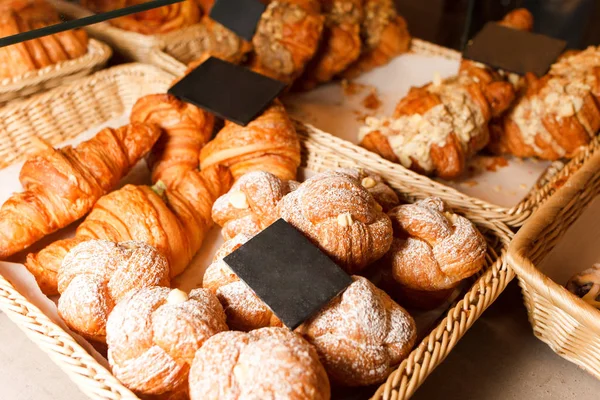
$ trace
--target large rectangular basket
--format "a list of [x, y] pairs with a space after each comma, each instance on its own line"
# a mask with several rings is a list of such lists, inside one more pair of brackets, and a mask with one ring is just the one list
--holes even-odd
[[[188, 27], [164, 34], [146, 35], [121, 29], [114, 26], [107, 22], [101, 22], [84, 28], [90, 35], [108, 44], [118, 53], [123, 55], [127, 60], [151, 63], [151, 57], [152, 49], [157, 47], [162, 48], [167, 44], [176, 40], [181, 36], [188, 36], [187, 31], [194, 32], [198, 29], [194, 26]], [[62, 13], [72, 18], [81, 18], [92, 15], [93, 13], [80, 5], [71, 3], [66, 0], [49, 0], [58, 7], [59, 7]]]
[[600, 195], [600, 151], [585, 163], [583, 167], [572, 176], [569, 181], [548, 200], [521, 229], [510, 246], [509, 255], [509, 263], [517, 274], [531, 322], [535, 335], [550, 346], [557, 354], [581, 367], [600, 379], [600, 312], [571, 293], [544, 274], [539, 268], [543, 260], [557, 244], [571, 226], [582, 214], [593, 200]]
[[[457, 200], [452, 206], [466, 209], [479, 208], [483, 216], [503, 222], [512, 227], [520, 227], [544, 201], [574, 173], [600, 146], [600, 138], [596, 139], [575, 157], [567, 162], [557, 161], [551, 165], [526, 197], [513, 207], [503, 207], [462, 193], [455, 189], [437, 182], [425, 176], [409, 171], [401, 165], [390, 162], [379, 156], [352, 143], [329, 134], [323, 134], [318, 137], [320, 143], [343, 156], [363, 163], [388, 179], [399, 176], [405, 178], [407, 187], [409, 183], [416, 190], [427, 195], [449, 196]], [[201, 39], [191, 31], [169, 42], [156, 47], [151, 51], [150, 62], [175, 75], [180, 76], [184, 74], [187, 68], [187, 64], [198, 56], [202, 47]], [[427, 56], [442, 57], [451, 60], [461, 60], [461, 54], [457, 51], [414, 38], [411, 42], [410, 52]]]
[[[17, 132], [19, 142], [11, 142], [10, 150], [15, 154], [11, 161], [24, 157], [34, 136], [42, 137], [54, 144], [75, 137], [92, 126], [123, 114], [143, 95], [165, 91], [174, 77], [154, 67], [138, 64], [130, 64], [106, 70], [72, 84], [0, 110], [0, 121], [10, 119], [10, 126], [0, 126], [0, 135]], [[488, 306], [492, 304], [514, 275], [505, 262], [505, 253], [512, 235], [511, 231], [502, 223], [484, 218], [479, 213], [472, 213], [466, 208], [461, 212], [476, 224], [486, 237], [489, 247], [484, 270], [468, 281], [469, 287], [462, 292], [457, 302], [441, 317], [439, 322], [410, 354], [372, 396], [377, 399], [408, 399], [428, 376], [445, 358], [457, 343]], [[0, 308], [74, 380], [85, 394], [96, 399], [134, 399], [134, 395], [121, 385], [113, 376], [82, 349], [73, 338], [26, 299], [4, 278], [0, 275]], [[310, 170], [317, 172], [332, 168], [363, 166], [354, 161], [339, 156], [320, 144], [319, 138], [326, 133], [296, 122], [303, 147], [303, 165]], [[399, 173], [388, 181], [407, 200], [425, 195], [414, 190], [407, 191], [403, 176]], [[458, 203], [451, 195], [442, 194], [442, 198], [449, 203]]]

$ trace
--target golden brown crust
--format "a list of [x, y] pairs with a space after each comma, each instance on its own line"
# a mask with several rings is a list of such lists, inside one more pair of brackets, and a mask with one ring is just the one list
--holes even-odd
[[100, 197], [112, 189], [149, 150], [159, 137], [160, 131], [156, 126], [145, 124], [134, 124], [115, 129], [105, 128], [93, 138], [74, 147], [68, 146], [61, 149], [54, 149], [47, 144], [45, 149], [25, 162], [20, 173], [20, 180], [25, 192], [14, 194], [5, 202], [0, 210], [0, 258], [4, 258], [26, 248], [43, 237], [83, 217]]
[[386, 64], [396, 56], [408, 51], [410, 44], [411, 37], [408, 30], [406, 22], [402, 17], [397, 14], [394, 4], [391, 0], [365, 0], [364, 5], [364, 13], [365, 17], [361, 27], [361, 34], [363, 41], [363, 48], [362, 53], [358, 60], [342, 73], [341, 76], [347, 79], [351, 79], [355, 78], [359, 75], [375, 68]]
[[401, 205], [389, 213], [394, 225], [394, 241], [385, 259], [395, 281], [400, 285], [412, 290], [437, 292], [455, 287], [461, 281], [475, 274], [484, 266], [487, 246], [485, 239], [473, 224], [465, 218], [448, 211], [440, 198], [429, 198], [413, 204]]
[[595, 265], [575, 275], [569, 279], [566, 287], [570, 292], [579, 297], [592, 306], [600, 310], [600, 264], [595, 264]]
[[366, 188], [357, 180], [346, 174], [342, 171], [330, 171], [319, 174], [305, 181], [300, 187], [283, 198], [279, 204], [279, 215], [303, 233], [348, 273], [355, 273], [383, 256], [389, 248], [392, 238], [392, 229], [390, 219]]
[[384, 292], [376, 287], [365, 278], [353, 276], [354, 283], [315, 316], [299, 327], [296, 331], [305, 337], [308, 342], [314, 345], [331, 381], [346, 386], [364, 386], [383, 382], [395, 366], [408, 356], [416, 341], [416, 326], [413, 318]]
[[202, 171], [188, 171], [179, 184], [159, 194], [149, 187], [128, 185], [99, 199], [88, 216], [78, 228], [75, 238], [56, 242], [37, 253], [28, 255], [26, 265], [30, 271], [45, 282], [44, 293], [49, 294], [56, 294], [56, 273], [66, 253], [79, 242], [94, 239], [103, 239], [115, 242], [142, 241], [154, 247], [169, 260], [171, 277], [178, 275], [184, 270], [200, 247], [205, 235], [212, 226], [211, 211], [212, 205], [216, 199], [228, 190], [233, 182], [229, 171], [224, 167], [212, 167]]
[[71, 329], [89, 339], [104, 342], [106, 334], [106, 321], [114, 306], [131, 291], [154, 286], [169, 286], [169, 266], [167, 260], [154, 248], [142, 242], [127, 242], [117, 243], [100, 240], [92, 240], [77, 245], [65, 257], [58, 273], [58, 289], [61, 295], [58, 304], [58, 313]]
[[507, 14], [499, 23], [501, 25], [515, 29], [525, 31], [532, 31], [533, 29], [534, 20], [533, 16], [527, 9], [523, 8], [519, 8], [512, 11]]
[[301, 80], [300, 85], [303, 89], [310, 89], [319, 84], [328, 82], [343, 71], [360, 56], [362, 45], [360, 34], [360, 23], [363, 18], [363, 9], [362, 0], [327, 0], [322, 2], [323, 12], [326, 18], [321, 43], [315, 56], [308, 65], [307, 69]]
[[[122, 17], [111, 19], [109, 23], [121, 29], [146, 35], [163, 34], [190, 26], [199, 22], [201, 17], [201, 12], [196, 0], [185, 0], [185, 1]], [[97, 13], [111, 11], [138, 4], [138, 0], [80, 0], [81, 4], [85, 7]]]
[[211, 336], [227, 330], [223, 310], [217, 299], [209, 292], [203, 289], [194, 289], [189, 295], [176, 289], [172, 290], [161, 287], [152, 287], [132, 292], [117, 304], [110, 315], [106, 326], [108, 350], [108, 359], [113, 373], [124, 385], [140, 394], [160, 394], [180, 391], [187, 383], [188, 373], [196, 352]]
[[255, 171], [244, 175], [238, 179], [229, 192], [217, 199], [212, 209], [212, 218], [222, 228], [221, 233], [226, 240], [230, 239], [240, 233], [253, 236], [272, 224], [278, 218], [277, 211], [277, 204], [284, 196], [297, 188], [299, 184], [294, 181], [284, 181], [267, 172]]
[[132, 122], [140, 122], [156, 124], [164, 131], [148, 157], [148, 164], [152, 171], [152, 183], [162, 182], [168, 187], [177, 185], [187, 172], [198, 169], [200, 152], [203, 146], [209, 141], [213, 131], [215, 118], [212, 114], [206, 112], [195, 106], [181, 101], [169, 94], [155, 94], [140, 98], [133, 107], [130, 118]]
[[192, 400], [247, 399], [330, 400], [330, 384], [326, 373], [313, 347], [298, 335], [291, 332], [285, 328], [265, 328], [248, 333], [236, 332], [224, 332], [210, 338], [197, 352], [190, 373], [190, 396]]
[[249, 172], [256, 171], [264, 171], [269, 172], [283, 180], [292, 180], [296, 178], [296, 173], [300, 163], [300, 142], [293, 125], [281, 103], [277, 99], [263, 114], [244, 127], [231, 122], [226, 122], [225, 126], [212, 141], [207, 144], [201, 151], [200, 160], [201, 169], [214, 165], [223, 165], [229, 168], [236, 179]]
[[302, 74], [307, 64], [313, 57], [317, 51], [323, 30], [324, 18], [320, 13], [322, 9], [318, 0], [278, 0], [270, 3], [262, 16], [253, 39], [253, 43], [256, 56], [252, 68], [257, 72], [290, 83]]

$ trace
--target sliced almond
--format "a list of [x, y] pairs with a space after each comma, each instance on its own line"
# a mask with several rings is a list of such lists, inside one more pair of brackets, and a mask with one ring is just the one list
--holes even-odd
[[348, 212], [347, 213], [343, 213], [338, 215], [337, 220], [338, 224], [343, 227], [347, 227], [352, 225], [353, 223], [352, 215]]
[[186, 302], [189, 298], [187, 293], [179, 289], [174, 289], [169, 292], [169, 293], [167, 297], [167, 303], [171, 305], [175, 305], [180, 304]]
[[236, 192], [231, 193], [229, 197], [229, 202], [234, 208], [239, 209], [246, 209], [250, 206], [248, 204], [246, 195], [244, 193], [240, 191], [236, 191]]

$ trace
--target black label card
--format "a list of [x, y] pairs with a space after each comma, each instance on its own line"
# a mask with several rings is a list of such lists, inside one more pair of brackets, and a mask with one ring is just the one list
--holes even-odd
[[523, 75], [528, 72], [532, 72], [539, 77], [543, 76], [564, 50], [566, 46], [566, 41], [551, 38], [547, 36], [513, 29], [490, 22], [483, 28], [467, 46], [463, 54], [464, 58], [480, 62], [499, 69]]
[[266, 109], [269, 105], [285, 88], [286, 84], [249, 70], [243, 67], [232, 64], [214, 57], [211, 57], [172, 87], [168, 93], [184, 101], [195, 105], [220, 117], [244, 126], [253, 120]]
[[225, 263], [244, 281], [287, 327], [293, 330], [320, 310], [352, 283], [351, 278], [336, 264], [301, 233], [282, 219], [281, 218], [224, 259]]
[[218, 22], [246, 40], [251, 42], [261, 17], [266, 8], [264, 4], [257, 0], [216, 0], [210, 12], [210, 18]]

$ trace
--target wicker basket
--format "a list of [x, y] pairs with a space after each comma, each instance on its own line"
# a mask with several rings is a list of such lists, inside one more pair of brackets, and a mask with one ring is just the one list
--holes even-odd
[[557, 354], [581, 367], [600, 379], [600, 311], [575, 296], [552, 280], [536, 267], [556, 245], [569, 228], [581, 215], [592, 200], [600, 194], [600, 153], [596, 153], [548, 202], [543, 205], [518, 233], [510, 247], [509, 261], [519, 278], [529, 316], [535, 335], [550, 346]]
[[[452, 206], [465, 210], [479, 208], [486, 217], [500, 221], [512, 227], [520, 227], [543, 202], [583, 164], [600, 146], [600, 138], [595, 140], [575, 157], [567, 163], [560, 161], [553, 163], [539, 180], [534, 188], [521, 202], [510, 208], [495, 205], [489, 202], [466, 195], [450, 187], [437, 182], [429, 178], [406, 170], [403, 166], [388, 161], [377, 155], [351, 143], [328, 134], [322, 134], [319, 139], [323, 145], [337, 152], [341, 155], [366, 164], [370, 168], [378, 172], [388, 179], [398, 176], [405, 177], [413, 184], [413, 189], [426, 195], [449, 196], [457, 200]], [[198, 53], [199, 43], [198, 35], [189, 32], [168, 43], [154, 48], [151, 53], [150, 62], [175, 75], [180, 76], [184, 74], [187, 68], [186, 64], [193, 60]], [[457, 51], [414, 38], [411, 43], [411, 52], [428, 56], [435, 56], [457, 61], [461, 59], [461, 54]]]
[[[164, 34], [150, 35], [146, 35], [137, 33], [118, 28], [107, 22], [101, 22], [84, 28], [90, 35], [108, 44], [116, 51], [132, 61], [151, 63], [152, 59], [151, 54], [153, 49], [157, 47], [160, 48], [164, 47], [166, 43], [170, 43], [177, 40], [180, 36], [190, 36], [186, 33], [197, 31], [197, 27], [192, 26]], [[93, 14], [89, 10], [77, 4], [71, 3], [65, 0], [49, 0], [64, 14], [72, 18], [80, 18], [88, 16]]]
[[[11, 163], [22, 158], [30, 147], [33, 136], [42, 137], [54, 144], [74, 137], [92, 126], [122, 114], [131, 107], [139, 96], [166, 90], [173, 77], [155, 67], [138, 64], [130, 64], [106, 70], [72, 84], [0, 110], [0, 121], [9, 121], [10, 129], [5, 126], [1, 128], [18, 136], [3, 147], [4, 157], [11, 156]], [[503, 223], [488, 220], [480, 215], [464, 210], [463, 214], [475, 222], [485, 235], [489, 245], [486, 267], [478, 276], [472, 279], [473, 284], [440, 322], [380, 388], [373, 397], [379, 399], [408, 399], [447, 355], [480, 315], [497, 297], [513, 277], [505, 262], [505, 251], [513, 234]], [[0, 308], [73, 379], [88, 396], [97, 399], [136, 398], [89, 355], [64, 331], [18, 293], [8, 281], [0, 275]], [[325, 133], [296, 123], [303, 143], [303, 163], [309, 169], [318, 172], [329, 168], [358, 166], [356, 162], [341, 157], [321, 145], [319, 139]], [[404, 178], [399, 173], [390, 180], [391, 185], [408, 198], [421, 197], [422, 194], [411, 190], [410, 195], [405, 190]], [[451, 194], [442, 197], [448, 202], [456, 203]]]

